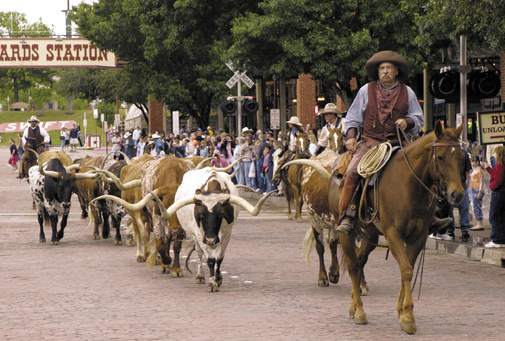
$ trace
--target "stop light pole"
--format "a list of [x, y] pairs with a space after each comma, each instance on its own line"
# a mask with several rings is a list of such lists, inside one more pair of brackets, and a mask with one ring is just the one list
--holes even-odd
[[460, 35], [460, 110], [462, 118], [462, 124], [464, 125], [461, 138], [466, 144], [467, 141], [468, 124], [467, 121], [467, 74], [468, 70], [466, 70], [467, 60], [466, 35]]

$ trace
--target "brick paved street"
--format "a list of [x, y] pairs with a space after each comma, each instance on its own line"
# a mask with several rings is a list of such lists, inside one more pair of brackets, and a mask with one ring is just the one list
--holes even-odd
[[[392, 256], [385, 260], [386, 252], [383, 248], [373, 253], [365, 270], [370, 291], [364, 302], [370, 324], [357, 327], [348, 316], [351, 285], [348, 275], [343, 275], [339, 284], [324, 288], [317, 287], [317, 260], [315, 250], [311, 256], [311, 269], [307, 267], [302, 256], [302, 242], [309, 225], [306, 217], [301, 225], [287, 220], [285, 214], [274, 207], [266, 205], [265, 209], [257, 218], [241, 212], [223, 263], [224, 281], [218, 293], [208, 294], [205, 285], [196, 285], [193, 276], [184, 269], [184, 278], [176, 278], [160, 274], [158, 267], [148, 270], [145, 264], [135, 262], [135, 247], [114, 246], [112, 239], [95, 241], [91, 239], [92, 229], [86, 229], [87, 221], [81, 220], [75, 196], [64, 239], [56, 246], [38, 242], [38, 225], [35, 212], [32, 208], [28, 184], [14, 178], [14, 173], [6, 165], [8, 151], [0, 148], [0, 158], [5, 161], [0, 167], [0, 298], [0, 340], [166, 340], [257, 339], [272, 340], [357, 340], [385, 339], [448, 340], [503, 340], [505, 336], [502, 326], [505, 319], [505, 269], [435, 251], [427, 251], [420, 300], [415, 290], [414, 310], [417, 321], [418, 333], [410, 338], [400, 330], [395, 310], [400, 281], [398, 266]], [[190, 262], [190, 269], [196, 271], [196, 262]], [[244, 281], [253, 281], [248, 286]]]

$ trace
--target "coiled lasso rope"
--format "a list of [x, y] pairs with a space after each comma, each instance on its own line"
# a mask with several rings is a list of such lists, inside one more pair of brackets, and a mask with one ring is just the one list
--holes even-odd
[[382, 167], [386, 164], [390, 157], [392, 152], [392, 147], [389, 142], [385, 142], [379, 144], [368, 151], [359, 162], [357, 169], [358, 174], [364, 178], [368, 178], [379, 171]]
[[373, 222], [377, 215], [379, 210], [378, 192], [378, 181], [375, 182], [374, 191], [374, 207], [375, 209], [370, 220], [366, 221], [362, 214], [363, 207], [366, 207], [366, 190], [373, 174], [377, 173], [387, 162], [391, 156], [393, 148], [389, 142], [385, 142], [378, 145], [369, 150], [363, 157], [358, 164], [357, 171], [359, 175], [367, 179], [363, 190], [358, 211], [359, 219], [362, 223], [369, 224]]

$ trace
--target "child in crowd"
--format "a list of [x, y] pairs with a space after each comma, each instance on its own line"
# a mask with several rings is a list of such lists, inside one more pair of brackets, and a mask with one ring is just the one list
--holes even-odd
[[492, 168], [485, 162], [482, 166], [491, 174], [490, 186], [491, 192], [491, 199], [489, 219], [492, 227], [490, 238], [492, 240], [484, 246], [487, 248], [498, 248], [505, 247], [505, 146], [500, 146], [495, 149], [496, 159], [496, 166]]
[[8, 161], [9, 165], [13, 168], [15, 172], [18, 170], [17, 163], [18, 156], [18, 152], [17, 148], [15, 144], [15, 140], [14, 139], [10, 139], [10, 157]]
[[273, 164], [272, 155], [271, 150], [272, 152], [272, 147], [269, 145], [265, 146], [265, 147], [263, 152], [264, 156], [262, 168], [262, 173], [265, 179], [266, 183], [266, 190], [263, 194], [265, 195], [270, 192], [274, 189], [272, 182], [273, 172]]
[[[283, 152], [280, 141], [274, 141], [273, 145], [275, 150], [273, 154], [272, 153], [273, 164], [272, 169], [273, 167], [272, 173], [273, 175], [273, 171], [277, 168], [279, 158], [281, 157]], [[284, 185], [282, 181], [278, 184], [278, 189], [279, 189], [278, 193], [274, 194], [274, 196], [284, 196], [283, 191]]]
[[479, 231], [484, 229], [483, 221], [482, 206], [482, 200], [485, 193], [484, 191], [483, 170], [480, 166], [480, 161], [478, 156], [473, 156], [471, 160], [472, 167], [472, 171], [470, 175], [470, 182], [471, 194], [473, 206], [474, 214], [477, 221], [477, 225], [473, 226], [470, 230]]

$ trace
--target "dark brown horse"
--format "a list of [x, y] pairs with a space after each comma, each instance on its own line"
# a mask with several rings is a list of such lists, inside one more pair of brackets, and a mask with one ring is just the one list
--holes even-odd
[[[284, 184], [284, 191], [288, 206], [288, 219], [292, 220], [291, 205], [294, 200], [295, 206], [295, 218], [298, 222], [302, 222], [301, 210], [303, 205], [303, 199], [301, 193], [301, 166], [295, 164], [286, 168], [278, 167], [274, 171], [272, 182], [277, 185], [282, 181]], [[310, 158], [309, 145], [309, 141], [307, 133], [303, 131], [299, 131], [296, 140], [296, 150], [293, 156], [285, 161], [301, 159], [306, 159]]]
[[[431, 188], [437, 186], [444, 193], [451, 204], [457, 204], [463, 200], [464, 192], [460, 176], [461, 160], [466, 156], [460, 146], [459, 139], [463, 125], [454, 130], [450, 129], [444, 130], [438, 121], [435, 131], [418, 139], [394, 155], [380, 175], [378, 194], [378, 213], [379, 221], [362, 227], [371, 240], [376, 241], [380, 233], [384, 235], [392, 254], [398, 263], [401, 274], [401, 285], [397, 305], [397, 312], [401, 329], [410, 334], [417, 332], [413, 310], [411, 283], [414, 267], [418, 256], [425, 244], [436, 207], [436, 198]], [[355, 234], [348, 235], [341, 234], [340, 239], [346, 258], [353, 286], [352, 293], [352, 303], [349, 310], [350, 317], [354, 317], [356, 324], [366, 324], [367, 319], [359, 292], [359, 282], [367, 256], [360, 262], [356, 253]], [[341, 188], [332, 182], [330, 186], [330, 196], [336, 197]], [[338, 202], [334, 202], [331, 208], [333, 214], [338, 217]], [[367, 194], [372, 203], [373, 190], [369, 190]], [[371, 244], [364, 253], [371, 252], [375, 247]]]

